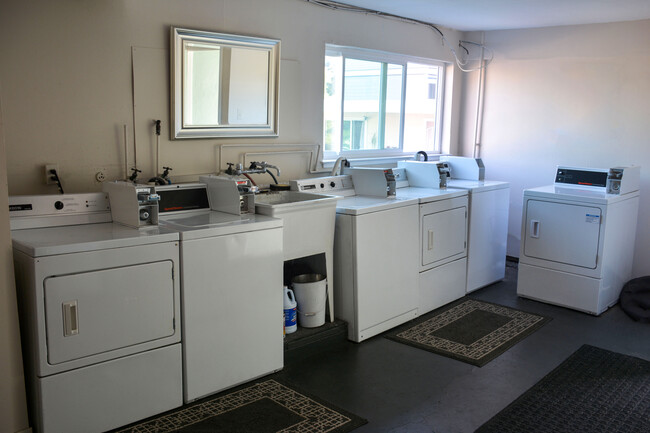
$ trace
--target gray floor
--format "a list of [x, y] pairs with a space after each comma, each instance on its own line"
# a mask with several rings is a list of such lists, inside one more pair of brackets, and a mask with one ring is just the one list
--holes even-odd
[[470, 297], [553, 317], [551, 322], [494, 360], [480, 368], [376, 336], [360, 344], [343, 341], [311, 346], [291, 354], [281, 375], [304, 390], [367, 419], [369, 423], [354, 432], [400, 432], [417, 433], [422, 432], [451, 433], [472, 432], [548, 373], [582, 345], [587, 344], [650, 360], [650, 324], [643, 324], [632, 321], [616, 306], [597, 317], [575, 311], [516, 297], [516, 264], [509, 262], [505, 280], [475, 292]]

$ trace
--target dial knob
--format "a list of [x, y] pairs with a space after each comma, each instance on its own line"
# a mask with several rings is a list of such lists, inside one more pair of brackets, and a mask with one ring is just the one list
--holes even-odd
[[63, 209], [64, 205], [64, 203], [60, 201], [56, 201], [54, 205], [57, 210], [59, 210]]
[[146, 209], [141, 209], [140, 212], [140, 220], [145, 221], [149, 219], [150, 214], [148, 210]]
[[333, 181], [330, 182], [330, 187], [334, 188], [336, 185], [337, 184]]

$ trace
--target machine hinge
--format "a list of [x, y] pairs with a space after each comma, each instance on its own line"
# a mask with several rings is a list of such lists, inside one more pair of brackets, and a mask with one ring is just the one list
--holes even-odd
[[465, 240], [464, 244], [464, 248], [465, 250], [467, 246], [467, 242]]

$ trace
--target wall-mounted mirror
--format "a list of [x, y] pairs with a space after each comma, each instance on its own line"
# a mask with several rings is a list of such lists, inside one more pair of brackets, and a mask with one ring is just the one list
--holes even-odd
[[175, 139], [196, 138], [278, 136], [278, 105], [279, 87], [280, 41], [269, 39], [209, 32], [171, 27], [171, 95], [172, 135]]

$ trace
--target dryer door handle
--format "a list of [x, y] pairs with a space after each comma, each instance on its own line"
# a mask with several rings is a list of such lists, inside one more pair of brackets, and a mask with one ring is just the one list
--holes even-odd
[[531, 220], [530, 223], [530, 233], [531, 237], [535, 238], [539, 238], [540, 222], [539, 220]]
[[64, 338], [65, 337], [76, 335], [79, 333], [78, 318], [78, 311], [77, 300], [62, 303], [63, 309]]

